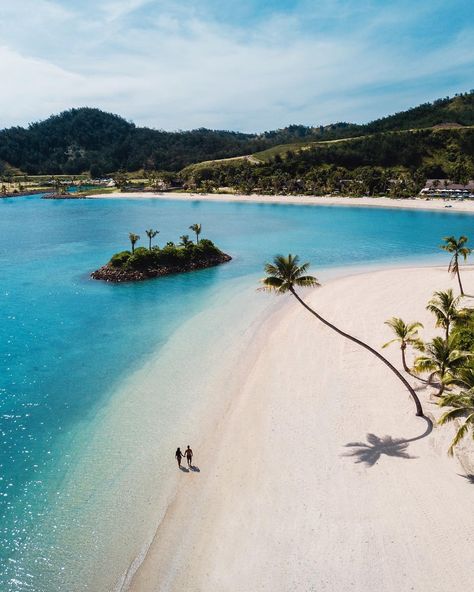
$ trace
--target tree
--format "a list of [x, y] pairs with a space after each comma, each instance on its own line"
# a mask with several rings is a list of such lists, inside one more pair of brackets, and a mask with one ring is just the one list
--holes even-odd
[[150, 229], [145, 231], [149, 239], [149, 249], [151, 252], [152, 248], [152, 239], [159, 234], [159, 231], [157, 230]]
[[181, 236], [180, 237], [180, 243], [183, 247], [187, 247], [191, 244], [192, 244], [189, 238], [189, 235], [183, 235]]
[[472, 358], [470, 358], [469, 363], [466, 365], [458, 369], [453, 377], [445, 381], [447, 385], [454, 385], [459, 387], [464, 390], [474, 390], [474, 362]]
[[402, 357], [402, 363], [403, 367], [406, 372], [410, 371], [406, 363], [406, 358], [405, 354], [407, 346], [410, 345], [421, 347], [421, 341], [418, 335], [418, 329], [423, 327], [422, 323], [416, 322], [407, 324], [400, 318], [394, 317], [385, 322], [393, 331], [396, 337], [382, 346], [384, 349], [395, 342], [400, 344], [400, 346]]
[[63, 192], [63, 185], [60, 179], [56, 177], [55, 177], [53, 181], [55, 193], [59, 195], [61, 195]]
[[439, 420], [439, 424], [444, 425], [455, 420], [464, 418], [464, 421], [458, 429], [454, 438], [448, 450], [448, 454], [453, 455], [454, 449], [458, 444], [470, 430], [474, 440], [474, 388], [466, 392], [463, 391], [457, 394], [452, 394], [442, 397], [439, 403], [440, 407], [453, 407], [442, 415]]
[[414, 369], [416, 373], [431, 372], [428, 379], [430, 383], [434, 377], [438, 378], [439, 382], [439, 390], [436, 396], [441, 396], [443, 393], [447, 384], [451, 382], [457, 371], [466, 364], [470, 353], [459, 350], [456, 346], [456, 340], [454, 336], [450, 335], [447, 340], [439, 336], [423, 346], [423, 354], [415, 360]]
[[279, 294], [284, 294], [290, 292], [298, 301], [302, 306], [324, 324], [332, 329], [339, 334], [366, 349], [387, 365], [407, 389], [414, 401], [416, 409], [416, 416], [423, 416], [423, 412], [420, 400], [413, 389], [408, 382], [396, 368], [382, 355], [370, 346], [357, 338], [346, 333], [328, 321], [306, 304], [296, 292], [296, 287], [318, 287], [320, 284], [316, 278], [307, 274], [309, 262], [299, 266], [299, 257], [290, 255], [287, 257], [280, 255], [276, 256], [272, 264], [268, 263], [264, 266], [267, 277], [262, 280], [263, 286], [262, 290], [273, 291]]
[[135, 248], [135, 244], [140, 240], [140, 236], [134, 233], [129, 233], [129, 239], [131, 243], [132, 251], [132, 255], [134, 252]]
[[126, 174], [124, 171], [120, 170], [113, 176], [113, 180], [117, 189], [123, 190], [122, 189], [127, 185], [128, 179]]
[[461, 236], [457, 240], [453, 235], [448, 237], [444, 237], [445, 244], [440, 246], [440, 248], [453, 254], [448, 267], [448, 271], [457, 276], [461, 295], [464, 296], [463, 286], [462, 286], [459, 269], [459, 257], [462, 256], [465, 262], [469, 254], [473, 251], [465, 246], [468, 240], [467, 236]]
[[188, 228], [197, 234], [196, 235], [196, 244], [199, 244], [199, 236], [201, 232], [201, 224], [199, 224], [195, 223], [197, 224], [193, 224]]
[[458, 304], [461, 296], [455, 297], [451, 288], [445, 291], [438, 291], [434, 293], [434, 297], [428, 302], [426, 309], [436, 316], [436, 327], [443, 327], [445, 330], [445, 339], [448, 339], [449, 334], [452, 323], [458, 319], [460, 315], [460, 311], [458, 309]]

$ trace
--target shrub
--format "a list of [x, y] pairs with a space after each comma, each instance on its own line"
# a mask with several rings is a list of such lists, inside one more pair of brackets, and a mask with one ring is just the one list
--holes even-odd
[[173, 243], [167, 243], [167, 245], [161, 250], [157, 259], [160, 265], [178, 265], [186, 261], [186, 254], [184, 248], [175, 246]]
[[201, 239], [198, 245], [195, 245], [195, 249], [196, 251], [195, 255], [199, 256], [200, 255], [205, 256], [216, 255], [220, 253], [220, 250], [215, 246], [211, 240], [207, 239]]
[[474, 312], [468, 309], [464, 309], [461, 318], [455, 322], [455, 326], [453, 332], [456, 335], [457, 343], [460, 350], [474, 352]]
[[143, 247], [140, 247], [135, 250], [134, 254], [130, 257], [126, 264], [128, 268], [135, 269], [145, 269], [153, 266], [158, 253], [149, 250]]
[[130, 259], [131, 255], [130, 251], [122, 251], [112, 256], [111, 260], [110, 261], [111, 266], [118, 268], [121, 268], [125, 266], [129, 259]]

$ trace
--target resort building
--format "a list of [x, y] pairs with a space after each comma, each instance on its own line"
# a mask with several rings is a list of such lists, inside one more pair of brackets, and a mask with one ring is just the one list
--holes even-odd
[[451, 182], [449, 179], [428, 179], [424, 188], [420, 191], [420, 195], [433, 197], [452, 198], [474, 198], [474, 180], [470, 180], [467, 184], [460, 184]]

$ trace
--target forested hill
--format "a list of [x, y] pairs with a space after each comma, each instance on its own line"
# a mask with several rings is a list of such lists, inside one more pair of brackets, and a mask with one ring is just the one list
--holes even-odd
[[264, 149], [272, 145], [251, 135], [233, 132], [202, 129], [183, 132], [167, 132], [138, 127], [119, 116], [91, 108], [80, 108], [67, 111], [39, 123], [31, 124], [28, 128], [14, 127], [0, 131], [0, 160], [29, 174], [76, 174], [91, 170], [92, 176], [99, 176], [121, 169], [131, 171], [143, 168], [177, 171], [188, 164], [206, 159], [223, 158], [245, 154], [249, 151]]
[[280, 145], [370, 135], [375, 133], [432, 127], [441, 124], [474, 125], [474, 91], [451, 98], [442, 99], [362, 125], [343, 123], [311, 127], [295, 125], [261, 134], [246, 134], [237, 132], [202, 129], [179, 132], [168, 132], [135, 126], [121, 117], [92, 108], [71, 109], [41, 122], [31, 124], [28, 128], [14, 127], [0, 131], [0, 172], [9, 166], [14, 167], [27, 174], [76, 174], [88, 171], [94, 176], [100, 176], [121, 169], [131, 171], [142, 169], [177, 171], [192, 163], [251, 154]]

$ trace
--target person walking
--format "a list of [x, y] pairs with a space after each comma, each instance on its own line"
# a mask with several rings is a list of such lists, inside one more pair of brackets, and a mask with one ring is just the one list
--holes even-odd
[[185, 449], [185, 455], [187, 460], [188, 466], [190, 469], [192, 466], [193, 451], [188, 444], [186, 451]]
[[184, 456], [181, 451], [180, 448], [181, 447], [178, 447], [175, 454], [176, 460], [177, 458], [178, 467], [181, 468], [181, 461]]

